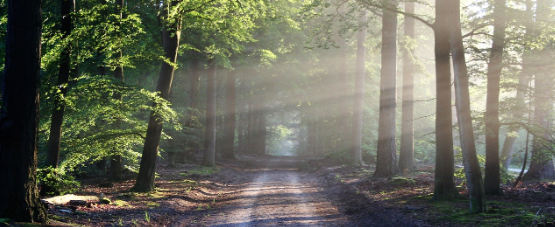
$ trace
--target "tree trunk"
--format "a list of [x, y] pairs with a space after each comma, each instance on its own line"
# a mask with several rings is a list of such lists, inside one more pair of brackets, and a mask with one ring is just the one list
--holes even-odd
[[470, 200], [470, 213], [481, 213], [486, 211], [486, 203], [482, 178], [481, 172], [476, 152], [474, 137], [470, 107], [470, 101], [468, 75], [465, 58], [464, 48], [462, 40], [460, 21], [460, 0], [453, 0], [450, 9], [451, 12], [449, 20], [452, 26], [450, 39], [453, 65], [454, 71], [456, 108], [458, 120], [461, 148], [463, 155], [464, 169], [466, 177]]
[[361, 152], [362, 140], [362, 126], [363, 108], [364, 88], [365, 66], [365, 60], [366, 48], [364, 44], [366, 37], [366, 28], [367, 14], [365, 9], [361, 16], [361, 23], [364, 25], [358, 33], [357, 36], [357, 53], [355, 75], [355, 83], [353, 119], [352, 127], [353, 133], [353, 138], [352, 155], [351, 159], [353, 165], [361, 165], [363, 164]]
[[500, 170], [499, 147], [499, 104], [500, 82], [501, 71], [503, 67], [502, 63], [503, 57], [503, 51], [505, 44], [505, 0], [496, 0], [494, 4], [494, 30], [492, 46], [488, 65], [487, 80], [487, 94], [485, 118], [486, 161], [485, 168], [484, 190], [487, 195], [501, 195], [502, 191], [500, 185]]
[[224, 146], [223, 150], [222, 157], [228, 159], [235, 159], [234, 152], [235, 131], [236, 123], [236, 75], [237, 71], [232, 71], [227, 75], [226, 84], [226, 99], [224, 125]]
[[250, 154], [254, 153], [253, 144], [253, 140], [255, 127], [254, 126], [253, 105], [251, 100], [247, 104], [247, 120], [246, 118], [247, 123], [246, 142], [246, 149], [245, 151]]
[[[69, 80], [71, 59], [70, 58], [72, 46], [68, 43], [63, 49], [60, 58], [60, 65], [58, 77], [58, 88], [60, 89], [60, 93], [56, 93], [54, 99], [54, 105], [51, 119], [50, 132], [47, 147], [47, 154], [46, 165], [54, 168], [58, 168], [61, 139], [62, 137], [62, 128], [64, 115], [65, 105], [62, 103], [67, 93], [67, 89]], [[60, 30], [62, 34], [62, 40], [65, 40], [70, 35], [72, 27], [71, 14], [71, 9], [73, 6], [73, 0], [60, 0], [61, 11], [60, 9], [61, 26]]]
[[207, 76], [207, 95], [206, 114], [205, 133], [204, 152], [202, 164], [204, 166], [215, 166], [215, 157], [216, 135], [216, 124], [217, 86], [216, 82], [217, 66], [215, 60], [211, 59], [213, 60], [209, 60], [209, 68]]
[[450, 4], [444, 0], [436, 0], [436, 17], [434, 27], [435, 62], [436, 76], [436, 117], [435, 121], [436, 135], [436, 157], [435, 161], [436, 165], [435, 171], [434, 194], [433, 199], [442, 201], [445, 200], [451, 200], [460, 197], [459, 193], [456, 189], [454, 181], [454, 165], [453, 142], [452, 125], [451, 92], [450, 55], [449, 32], [450, 25], [447, 19], [449, 15], [448, 11]]
[[348, 59], [347, 43], [343, 37], [339, 37], [340, 58], [338, 61], [339, 65], [337, 75], [337, 86], [336, 84], [337, 91], [340, 91], [340, 97], [336, 98], [338, 112], [339, 112], [338, 118], [339, 140], [338, 150], [343, 151], [347, 151], [351, 147], [350, 144], [351, 132], [349, 123], [352, 121], [351, 116], [351, 112], [352, 106], [350, 100], [348, 100], [352, 95], [352, 91], [349, 87], [348, 82], [347, 57]]
[[[403, 49], [403, 73], [402, 108], [401, 131], [399, 166], [399, 171], [404, 172], [412, 171], [414, 168], [414, 122], [413, 118], [414, 110], [414, 99], [413, 95], [414, 91], [414, 64], [412, 60], [414, 53], [414, 48], [410, 45], [415, 38], [414, 31], [414, 24], [415, 20], [410, 16], [405, 16], [404, 19], [405, 20], [404, 24], [405, 46]], [[405, 12], [409, 14], [414, 14], [415, 8], [414, 2], [405, 2]]]
[[260, 111], [258, 117], [258, 134], [259, 132], [258, 140], [257, 153], [260, 154], [266, 154], [266, 138], [267, 134], [266, 125], [266, 119], [265, 112], [267, 111]]
[[379, 117], [378, 142], [377, 153], [376, 170], [373, 177], [391, 177], [398, 173], [396, 150], [396, 77], [397, 21], [397, 14], [384, 8], [396, 9], [396, 5], [388, 0], [383, 1], [384, 7], [382, 21], [382, 39], [381, 62], [380, 96]]
[[[136, 183], [131, 190], [138, 192], [148, 192], [154, 190], [154, 183], [156, 164], [163, 123], [161, 119], [156, 116], [154, 110], [150, 115], [145, 143], [141, 160], [139, 172]], [[164, 55], [171, 63], [175, 64], [178, 52], [180, 33], [180, 25], [178, 24], [165, 25], [162, 33], [163, 37]], [[170, 93], [172, 81], [175, 69], [173, 65], [163, 62], [161, 68], [157, 89], [161, 98], [168, 99]], [[171, 8], [177, 5], [179, 1], [171, 1], [171, 6], [167, 5], [164, 8], [164, 14], [167, 16]], [[154, 106], [158, 104], [153, 103]]]
[[[552, 159], [551, 146], [547, 140], [552, 136], [551, 132], [553, 121], [553, 82], [550, 76], [548, 66], [551, 62], [550, 60], [540, 59], [539, 58], [535, 61], [537, 73], [535, 74], [534, 103], [534, 117], [533, 115], [534, 124], [540, 127], [542, 131], [537, 133], [542, 136], [534, 136], [532, 143], [531, 160], [529, 169], [524, 176], [525, 180], [540, 179], [555, 179], [555, 171]], [[536, 5], [537, 13], [536, 23], [544, 23], [550, 20], [550, 14], [549, 10], [553, 4], [551, 0], [538, 0]], [[547, 56], [546, 49], [540, 49], [537, 56]], [[543, 27], [544, 25], [538, 26]]]
[[[112, 155], [111, 161], [110, 163], [111, 179], [115, 181], [120, 181], [122, 178], [122, 156], [119, 154], [115, 154], [117, 155]], [[123, 66], [119, 65], [115, 69], [114, 73], [114, 77], [118, 80], [122, 82], [124, 82], [124, 75]], [[116, 8], [119, 15], [120, 20], [123, 19], [123, 13], [124, 1], [122, 0], [116, 0]], [[113, 96], [113, 98], [117, 100], [121, 100], [122, 96], [118, 94]], [[123, 54], [121, 50], [119, 52], [119, 59], [123, 58]], [[116, 127], [118, 127], [120, 123], [116, 123]]]
[[39, 120], [39, 98], [40, 78], [42, 17], [40, 0], [8, 0], [8, 18], [6, 44], [5, 69], [2, 84], [2, 106], [0, 114], [0, 181], [2, 185], [0, 189], [0, 217], [22, 222], [46, 222], [45, 210], [40, 201], [36, 182], [37, 154], [37, 135]]
[[[531, 64], [533, 61], [530, 51], [530, 47], [526, 44], [522, 59], [522, 70], [519, 76], [519, 81], [517, 87], [517, 91], [515, 99], [516, 103], [515, 108], [511, 111], [513, 120], [521, 119], [525, 113], [525, 104], [524, 100], [525, 96], [529, 91], [529, 81], [532, 74], [532, 68]], [[520, 130], [520, 125], [513, 125], [509, 127], [502, 149], [501, 160], [506, 171], [511, 163], [515, 142], [517, 138], [517, 135]], [[532, 0], [526, 0], [526, 6], [527, 16], [525, 26], [525, 31], [527, 38], [533, 35]]]
[[[196, 120], [199, 116], [198, 115], [198, 103], [200, 88], [200, 62], [198, 59], [201, 57], [193, 54], [194, 58], [191, 64], [190, 85], [188, 93], [190, 101], [186, 119], [184, 125], [187, 129], [185, 134], [190, 137], [200, 137], [197, 133], [197, 128], [199, 127], [196, 122]], [[196, 161], [187, 159], [194, 159], [194, 154], [200, 152], [200, 141], [194, 141], [188, 138], [186, 143], [186, 147], [184, 152], [180, 153], [178, 161], [184, 163], [188, 161]]]

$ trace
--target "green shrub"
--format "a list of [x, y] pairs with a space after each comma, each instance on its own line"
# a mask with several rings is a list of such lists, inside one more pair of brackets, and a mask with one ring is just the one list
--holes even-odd
[[69, 193], [73, 193], [77, 191], [80, 187], [80, 183], [76, 181], [74, 177], [70, 175], [65, 173], [62, 169], [58, 168], [47, 167], [38, 169], [37, 174], [37, 180], [40, 186], [40, 191], [41, 195], [61, 195]]

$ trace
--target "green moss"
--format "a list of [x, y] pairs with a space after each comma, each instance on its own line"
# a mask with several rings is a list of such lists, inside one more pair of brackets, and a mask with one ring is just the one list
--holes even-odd
[[504, 226], [508, 223], [512, 224], [517, 223], [521, 226], [528, 226], [532, 223], [541, 221], [542, 216], [535, 215], [535, 211], [533, 209], [529, 208], [523, 204], [513, 203], [509, 203], [494, 201], [488, 202], [488, 212], [476, 214], [471, 214], [468, 209], [468, 201], [462, 202], [460, 201], [456, 202], [435, 202], [431, 203], [434, 208], [432, 209], [437, 216], [437, 220], [451, 221], [463, 225], [495, 226]]
[[121, 200], [115, 200], [114, 202], [113, 200], [113, 205], [120, 206], [120, 207], [125, 206], [129, 206], [128, 202]]
[[397, 185], [414, 184], [416, 181], [413, 179], [401, 177], [394, 177], [388, 182], [393, 185]]
[[149, 207], [158, 207], [161, 205], [159, 203], [153, 202], [148, 202], [146, 205]]
[[180, 175], [184, 176], [188, 176], [194, 174], [200, 175], [203, 176], [209, 175], [220, 172], [220, 168], [218, 167], [208, 167], [200, 166], [198, 167], [187, 171], [183, 173], [180, 173]]
[[186, 179], [182, 181], [184, 182], [182, 183], [184, 183], [188, 185], [196, 185], [197, 183], [197, 181]]

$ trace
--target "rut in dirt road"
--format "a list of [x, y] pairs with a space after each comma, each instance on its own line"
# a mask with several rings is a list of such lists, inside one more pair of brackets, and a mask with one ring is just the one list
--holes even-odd
[[339, 212], [337, 208], [333, 206], [321, 191], [313, 175], [290, 170], [259, 170], [253, 173], [253, 180], [238, 191], [233, 199], [221, 209], [216, 210], [213, 215], [205, 218], [200, 222], [207, 226], [325, 226], [334, 226], [341, 225], [347, 222], [347, 218]]

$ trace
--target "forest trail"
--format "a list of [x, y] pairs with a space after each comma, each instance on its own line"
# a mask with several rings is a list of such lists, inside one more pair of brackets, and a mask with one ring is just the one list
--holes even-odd
[[348, 218], [339, 211], [330, 201], [322, 191], [322, 186], [318, 183], [316, 175], [300, 172], [292, 166], [296, 161], [285, 158], [283, 159], [273, 159], [257, 168], [246, 170], [244, 175], [248, 175], [251, 181], [240, 183], [241, 187], [234, 191], [227, 192], [229, 198], [221, 208], [213, 209], [210, 215], [206, 215], [197, 223], [204, 226], [329, 226], [348, 225]]

